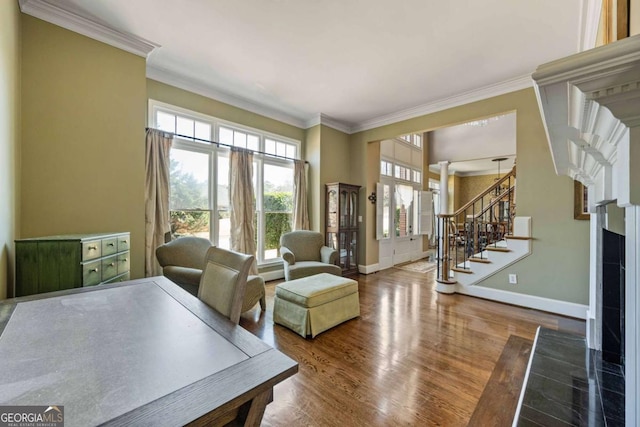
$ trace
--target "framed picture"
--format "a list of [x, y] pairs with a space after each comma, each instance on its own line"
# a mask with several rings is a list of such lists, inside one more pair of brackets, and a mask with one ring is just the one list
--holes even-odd
[[589, 220], [590, 218], [588, 207], [588, 192], [587, 188], [583, 184], [578, 181], [574, 181], [574, 219], [579, 220]]

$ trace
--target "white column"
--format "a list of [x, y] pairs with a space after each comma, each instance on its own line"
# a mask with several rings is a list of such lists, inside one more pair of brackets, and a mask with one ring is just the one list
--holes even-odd
[[[448, 200], [449, 196], [449, 190], [448, 186], [449, 176], [448, 169], [450, 162], [448, 161], [440, 161], [440, 214], [449, 214], [449, 204]], [[439, 255], [441, 262], [441, 268], [446, 271], [446, 275], [444, 270], [442, 280], [436, 280], [436, 291], [442, 293], [450, 294], [455, 293], [455, 280], [449, 280], [449, 261], [444, 262], [444, 257], [449, 255], [444, 253], [443, 249], [444, 243], [439, 246]], [[439, 233], [442, 239], [449, 239], [447, 229], [444, 225], [444, 221], [439, 221], [440, 227]]]
[[448, 195], [449, 197], [448, 181], [449, 175], [448, 171], [449, 161], [439, 161], [440, 169], [440, 214], [449, 214], [449, 208]]

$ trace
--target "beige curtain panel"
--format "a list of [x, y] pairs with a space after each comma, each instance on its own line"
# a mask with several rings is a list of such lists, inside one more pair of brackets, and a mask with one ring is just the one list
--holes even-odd
[[[230, 204], [231, 209], [230, 218], [231, 249], [234, 251], [256, 256], [256, 245], [254, 220], [255, 214], [255, 207], [253, 183], [253, 152], [232, 146], [230, 154], [229, 180]], [[250, 275], [258, 275], [257, 263], [254, 261], [249, 272]]]
[[294, 160], [294, 201], [293, 224], [293, 230], [310, 230], [307, 200], [306, 168], [304, 160]]
[[169, 214], [169, 182], [170, 150], [174, 135], [149, 128], [146, 133], [146, 157], [145, 206], [145, 273], [146, 277], [162, 275], [162, 271], [155, 257], [155, 249], [164, 243], [164, 235], [170, 231]]

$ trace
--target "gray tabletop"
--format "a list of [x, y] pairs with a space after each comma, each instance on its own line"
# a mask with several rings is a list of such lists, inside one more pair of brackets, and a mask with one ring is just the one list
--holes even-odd
[[[5, 318], [0, 320], [0, 403], [7, 405], [64, 405], [66, 426], [98, 425], [120, 418], [122, 422], [138, 417], [135, 413], [163, 397], [170, 404], [172, 394], [180, 395], [195, 384], [209, 383], [212, 393], [216, 388], [216, 375], [221, 378], [225, 371], [237, 371], [241, 378], [242, 364], [263, 353], [287, 358], [223, 319], [205, 305], [163, 278], [153, 278], [111, 286], [102, 286], [83, 292], [59, 292], [47, 297], [18, 299], [4, 303]], [[202, 408], [187, 417], [166, 420], [168, 425], [184, 422], [216, 407]], [[289, 359], [282, 367], [291, 370], [295, 363]], [[179, 399], [181, 406], [189, 405], [183, 394]]]

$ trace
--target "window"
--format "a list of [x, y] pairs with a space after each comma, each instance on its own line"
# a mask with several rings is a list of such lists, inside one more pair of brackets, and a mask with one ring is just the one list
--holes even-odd
[[413, 137], [413, 145], [420, 148], [422, 147], [422, 135], [420, 134], [414, 134]]
[[213, 244], [226, 249], [230, 249], [229, 162], [229, 149], [206, 141], [215, 141], [268, 154], [254, 153], [254, 184], [256, 211], [255, 223], [256, 229], [257, 259], [260, 264], [276, 261], [279, 256], [278, 251], [280, 234], [291, 230], [293, 211], [293, 162], [280, 157], [299, 158], [299, 141], [238, 125], [155, 101], [150, 101], [150, 126], [180, 135], [175, 141], [170, 154], [170, 209], [171, 231], [176, 236], [191, 235], [210, 238]]
[[294, 158], [298, 158], [297, 153], [297, 145], [281, 141], [277, 141], [266, 137], [264, 152], [270, 154], [283, 157]]
[[414, 211], [414, 190], [412, 186], [400, 184], [395, 184], [395, 237], [404, 237], [413, 235]]
[[220, 126], [219, 131], [219, 136], [217, 141], [223, 144], [249, 149], [255, 151], [260, 151], [259, 136], [238, 130], [223, 126]]
[[422, 148], [422, 134], [416, 134], [409, 134], [400, 136], [399, 138], [403, 141], [415, 146], [415, 147]]
[[401, 180], [410, 181], [411, 179], [411, 169], [408, 168], [400, 165], [395, 164], [395, 168], [394, 177]]
[[172, 236], [194, 236], [210, 238], [211, 228], [211, 207], [209, 187], [209, 174], [210, 154], [178, 149], [172, 149], [170, 153], [170, 219]]
[[386, 176], [392, 176], [392, 163], [387, 161], [381, 160], [380, 174]]
[[412, 181], [415, 183], [421, 183], [421, 171], [417, 170], [412, 170]]

